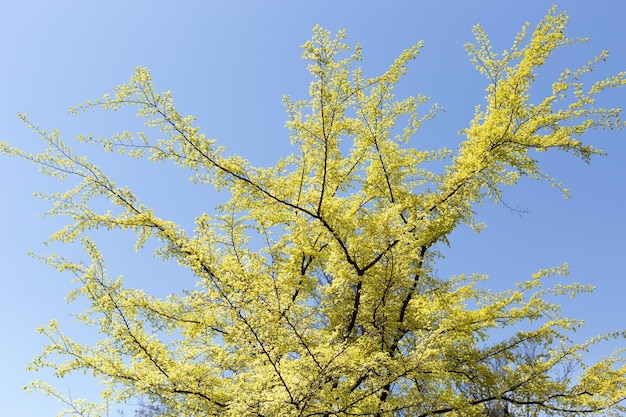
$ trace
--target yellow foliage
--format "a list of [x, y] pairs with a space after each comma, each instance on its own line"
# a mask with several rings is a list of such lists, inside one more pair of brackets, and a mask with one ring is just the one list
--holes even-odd
[[[138, 67], [130, 80], [110, 94], [71, 109], [75, 112], [97, 108], [113, 111], [130, 105], [145, 122], [146, 132], [122, 132], [107, 138], [80, 135], [79, 141], [100, 144], [104, 150], [153, 161], [169, 161], [193, 172], [196, 185], [211, 185], [232, 195], [215, 216], [199, 213], [194, 231], [186, 231], [139, 202], [130, 189], [116, 184], [85, 157], [76, 155], [55, 130], [51, 134], [22, 118], [48, 144], [45, 152], [33, 156], [3, 142], [1, 151], [35, 162], [46, 175], [78, 178], [76, 187], [44, 197], [53, 201], [49, 216], [67, 216], [74, 221], [53, 235], [51, 241], [80, 242], [91, 259], [88, 265], [55, 256], [42, 259], [62, 272], [73, 273], [78, 286], [68, 299], [85, 298], [91, 306], [76, 319], [101, 331], [102, 338], [94, 345], [79, 344], [63, 333], [57, 321], [40, 330], [50, 342], [31, 366], [34, 371], [49, 366], [60, 376], [86, 370], [104, 383], [103, 402], [142, 396], [165, 407], [167, 416], [381, 416], [482, 415], [485, 409], [501, 406], [534, 414], [601, 415], [624, 411], [626, 372], [620, 354], [585, 368], [578, 383], [561, 371], [584, 366], [582, 354], [594, 340], [582, 345], [570, 343], [567, 334], [582, 324], [563, 317], [551, 296], [572, 296], [590, 289], [575, 283], [544, 288], [547, 276], [567, 274], [567, 266], [540, 271], [515, 289], [497, 293], [481, 289], [478, 275], [441, 279], [433, 273], [439, 246], [461, 222], [477, 228], [473, 210], [488, 197], [499, 202], [504, 186], [513, 186], [523, 177], [556, 181], [543, 172], [529, 152], [556, 149], [572, 153], [586, 161], [602, 152], [582, 142], [582, 135], [590, 129], [621, 128], [619, 110], [594, 107], [600, 91], [626, 85], [625, 72], [596, 82], [587, 90], [582, 79], [608, 55], [603, 53], [579, 70], [564, 70], [552, 86], [550, 97], [535, 97], [529, 92], [538, 71], [555, 49], [580, 42], [566, 37], [567, 16], [552, 9], [530, 34], [526, 24], [510, 48], [498, 57], [481, 27], [475, 26], [476, 43], [466, 45], [471, 60], [488, 79], [486, 102], [465, 130], [459, 150], [420, 150], [411, 146], [412, 135], [440, 109], [423, 96], [395, 99], [393, 89], [419, 51], [420, 44], [406, 50], [378, 77], [364, 78], [358, 64], [362, 59], [360, 46], [350, 54], [343, 30], [334, 37], [319, 26], [302, 49], [312, 77], [309, 100], [284, 99], [294, 153], [271, 168], [256, 168], [240, 156], [229, 157], [195, 125], [193, 116], [182, 117], [175, 109], [170, 92], [155, 92], [148, 69]], [[104, 260], [87, 233], [98, 228], [136, 231], [138, 250], [151, 238], [163, 243], [156, 254], [194, 272], [199, 285], [181, 295], [158, 299], [107, 275]], [[106, 411], [96, 404], [70, 401], [44, 383], [36, 381], [29, 387], [57, 397], [71, 406], [67, 414], [96, 416]], [[112, 209], [100, 213], [90, 202], [105, 197]], [[432, 172], [427, 168], [434, 161], [446, 163], [444, 172]], [[518, 330], [500, 341], [493, 329]], [[251, 245], [249, 240], [261, 236], [265, 246]]]

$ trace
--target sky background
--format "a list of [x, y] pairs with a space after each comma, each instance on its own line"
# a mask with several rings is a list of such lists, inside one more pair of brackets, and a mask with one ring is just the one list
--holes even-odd
[[[415, 135], [414, 145], [422, 148], [456, 147], [461, 139], [457, 132], [468, 125], [476, 105], [482, 104], [486, 82], [471, 66], [462, 45], [472, 40], [471, 26], [481, 22], [497, 51], [507, 48], [524, 22], [537, 23], [553, 2], [532, 0], [508, 1], [205, 1], [5, 1], [0, 2], [0, 139], [36, 151], [41, 145], [15, 116], [21, 111], [46, 129], [58, 128], [67, 140], [79, 133], [107, 134], [136, 127], [138, 122], [124, 114], [90, 112], [75, 116], [67, 114], [68, 107], [98, 97], [127, 81], [138, 64], [150, 68], [157, 90], [171, 90], [179, 112], [196, 115], [203, 132], [227, 147], [228, 153], [242, 155], [258, 165], [269, 165], [291, 152], [281, 99], [285, 93], [296, 99], [305, 99], [310, 79], [300, 49], [317, 23], [330, 30], [347, 29], [349, 44], [362, 43], [364, 72], [369, 76], [383, 72], [401, 51], [424, 39], [424, 48], [397, 89], [398, 97], [423, 93], [447, 109]], [[547, 184], [525, 181], [504, 196], [510, 206], [526, 211], [521, 216], [500, 205], [487, 204], [479, 209], [479, 217], [489, 227], [478, 235], [463, 227], [455, 232], [437, 270], [441, 277], [474, 272], [490, 274], [489, 288], [505, 289], [541, 268], [570, 263], [572, 280], [595, 285], [595, 293], [563, 301], [565, 313], [586, 320], [586, 327], [573, 338], [579, 340], [624, 327], [626, 285], [623, 271], [625, 222], [626, 132], [592, 132], [586, 140], [609, 153], [587, 165], [570, 156], [546, 155], [544, 169], [565, 183], [573, 195], [568, 201]], [[29, 381], [49, 376], [25, 371], [26, 364], [42, 350], [45, 340], [34, 330], [54, 317], [67, 324], [68, 333], [81, 337], [82, 328], [72, 327], [70, 313], [85, 307], [79, 303], [68, 305], [63, 298], [72, 287], [70, 278], [25, 255], [29, 251], [85, 257], [73, 247], [46, 247], [41, 244], [64, 220], [36, 217], [48, 208], [47, 202], [33, 199], [33, 191], [65, 190], [68, 185], [41, 176], [33, 165], [4, 157], [0, 160], [0, 280], [0, 330], [4, 341], [0, 346], [0, 413], [14, 417], [55, 416], [61, 407], [55, 400], [21, 390]], [[580, 66], [604, 49], [611, 51], [611, 59], [594, 73], [598, 78], [626, 69], [626, 1], [562, 1], [558, 7], [570, 13], [569, 37], [590, 36], [589, 44], [566, 49], [552, 58], [538, 84], [545, 86], [560, 69]], [[185, 182], [189, 175], [172, 167], [96, 156], [116, 182], [126, 184], [160, 215], [188, 226], [202, 211], [211, 211], [219, 200], [212, 190], [200, 189]], [[112, 275], [124, 274], [130, 283], [158, 295], [191, 286], [194, 280], [186, 271], [152, 260], [150, 251], [132, 254], [133, 239], [123, 234], [99, 235]], [[75, 397], [93, 394], [93, 388], [81, 378], [50, 382]], [[589, 352], [589, 361], [625, 345], [622, 339]], [[625, 90], [607, 93], [605, 107], [625, 105]]]

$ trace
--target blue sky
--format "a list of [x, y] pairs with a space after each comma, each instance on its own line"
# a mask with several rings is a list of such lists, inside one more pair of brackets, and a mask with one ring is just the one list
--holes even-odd
[[[0, 139], [35, 151], [37, 138], [25, 129], [15, 114], [24, 111], [45, 129], [58, 128], [67, 140], [79, 133], [108, 134], [137, 124], [127, 117], [95, 112], [72, 116], [67, 113], [68, 107], [109, 92], [114, 86], [127, 81], [136, 65], [149, 67], [158, 90], [172, 90], [179, 111], [196, 115], [204, 133], [226, 146], [229, 152], [243, 155], [256, 164], [268, 165], [290, 152], [281, 97], [306, 98], [309, 80], [299, 46], [310, 37], [312, 27], [318, 23], [330, 30], [347, 29], [349, 43], [362, 43], [366, 75], [383, 71], [402, 50], [424, 39], [424, 48], [398, 89], [398, 96], [423, 93], [447, 109], [415, 136], [415, 144], [426, 148], [455, 147], [461, 138], [455, 133], [466, 126], [484, 95], [485, 81], [471, 66], [462, 45], [472, 40], [471, 27], [480, 22], [491, 37], [496, 52], [508, 47], [524, 21], [537, 22], [551, 6], [551, 1], [528, 0], [450, 1], [221, 1], [116, 1], [98, 2], [62, 1], [3, 1], [0, 13], [0, 52], [4, 59], [0, 71]], [[504, 196], [509, 204], [528, 211], [521, 217], [502, 206], [487, 204], [479, 209], [479, 218], [489, 226], [479, 236], [464, 228], [455, 232], [438, 271], [441, 276], [477, 272], [490, 274], [489, 286], [500, 290], [528, 277], [538, 269], [569, 262], [573, 280], [596, 285], [596, 293], [572, 300], [563, 300], [565, 312], [587, 322], [577, 339], [624, 328], [626, 286], [622, 264], [626, 251], [624, 218], [626, 165], [626, 132], [592, 132], [586, 140], [609, 153], [587, 165], [569, 156], [547, 155], [545, 169], [563, 181], [573, 194], [568, 201], [546, 183], [524, 182]], [[63, 221], [35, 217], [47, 209], [47, 204], [32, 197], [33, 191], [63, 190], [65, 185], [42, 177], [33, 166], [14, 159], [0, 158], [0, 210], [0, 275], [4, 289], [0, 295], [0, 328], [5, 340], [1, 347], [0, 408], [4, 414], [16, 417], [56, 415], [61, 405], [38, 394], [26, 394], [21, 388], [30, 380], [46, 377], [24, 371], [27, 363], [46, 343], [34, 330], [52, 318], [71, 323], [69, 314], [82, 306], [65, 304], [64, 297], [72, 287], [69, 278], [26, 256], [27, 251], [84, 256], [72, 248], [45, 248], [42, 243]], [[626, 1], [563, 1], [558, 6], [571, 14], [569, 36], [589, 36], [592, 42], [560, 52], [547, 67], [543, 83], [557, 70], [582, 64], [605, 48], [611, 52], [611, 58], [596, 74], [600, 77], [626, 69], [625, 24]], [[153, 166], [101, 158], [111, 176], [120, 183], [126, 183], [161, 215], [188, 225], [201, 211], [210, 211], [218, 198], [210, 191], [198, 189], [184, 182], [188, 175], [165, 165]], [[192, 277], [170, 265], [152, 262], [150, 253], [132, 254], [132, 238], [115, 233], [103, 241], [105, 255], [110, 255], [112, 275], [120, 274], [149, 291], [162, 295], [192, 284]], [[55, 384], [74, 396], [93, 391], [81, 377]], [[607, 93], [606, 107], [626, 104], [624, 90]], [[591, 360], [624, 344], [621, 340], [589, 353]]]

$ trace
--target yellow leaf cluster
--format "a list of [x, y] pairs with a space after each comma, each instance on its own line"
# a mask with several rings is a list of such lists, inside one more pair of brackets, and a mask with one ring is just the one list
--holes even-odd
[[[62, 272], [73, 274], [77, 287], [67, 299], [86, 299], [91, 307], [76, 316], [77, 320], [100, 331], [101, 339], [93, 345], [77, 343], [63, 333], [57, 321], [39, 330], [49, 339], [46, 349], [30, 364], [34, 371], [49, 366], [60, 376], [84, 370], [104, 383], [102, 403], [121, 402], [138, 395], [163, 407], [166, 416], [387, 416], [482, 415], [504, 409], [528, 415], [601, 415], [624, 411], [626, 373], [620, 353], [584, 369], [578, 382], [573, 380], [572, 370], [584, 367], [582, 353], [597, 339], [578, 346], [567, 338], [582, 323], [563, 317], [553, 296], [572, 296], [591, 289], [575, 283], [544, 286], [550, 275], [567, 275], [567, 266], [541, 271], [515, 289], [496, 293], [482, 289], [480, 276], [440, 277], [434, 272], [439, 248], [461, 222], [476, 227], [473, 210], [487, 197], [499, 202], [504, 186], [514, 186], [522, 177], [553, 179], [543, 172], [530, 152], [554, 149], [570, 152], [586, 161], [601, 152], [582, 142], [583, 134], [593, 128], [621, 128], [620, 110], [595, 107], [596, 97], [604, 90], [626, 85], [624, 72], [584, 87], [583, 78], [608, 55], [604, 53], [579, 70], [563, 70], [547, 98], [533, 97], [530, 89], [539, 69], [555, 49], [583, 41], [565, 38], [567, 16], [552, 9], [530, 34], [526, 24], [509, 49], [498, 57], [481, 26], [475, 27], [476, 43], [466, 45], [471, 60], [488, 81], [485, 107], [478, 108], [458, 150], [420, 150], [411, 143], [414, 133], [440, 109], [422, 95], [397, 100], [393, 89], [421, 48], [419, 44], [403, 52], [382, 75], [367, 79], [356, 65], [363, 60], [359, 46], [350, 54], [343, 30], [334, 37], [318, 25], [302, 50], [312, 77], [309, 100], [284, 99], [294, 153], [269, 168], [254, 167], [242, 157], [228, 156], [194, 124], [195, 118], [177, 113], [170, 92], [157, 93], [147, 68], [137, 68], [132, 78], [109, 95], [71, 109], [75, 112], [99, 108], [112, 111], [131, 106], [145, 122], [146, 132], [123, 131], [108, 138], [89, 135], [76, 138], [128, 156], [172, 163], [192, 171], [195, 184], [227, 191], [231, 197], [214, 215], [200, 213], [191, 232], [158, 216], [127, 188], [118, 185], [85, 157], [76, 155], [55, 130], [49, 133], [21, 117], [46, 142], [47, 150], [36, 156], [2, 143], [1, 152], [35, 162], [45, 175], [78, 180], [71, 190], [44, 196], [54, 202], [49, 215], [70, 217], [72, 222], [52, 236], [52, 241], [80, 242], [91, 259], [87, 264], [53, 256], [42, 259]], [[161, 299], [107, 275], [104, 259], [88, 232], [101, 228], [136, 232], [138, 250], [151, 238], [161, 243], [157, 256], [174, 260], [197, 276], [197, 288]], [[70, 400], [41, 381], [30, 385], [69, 404], [68, 415], [105, 415], [105, 407]], [[428, 170], [429, 161], [446, 164], [442, 172]], [[111, 208], [101, 211], [94, 201], [108, 200]]]

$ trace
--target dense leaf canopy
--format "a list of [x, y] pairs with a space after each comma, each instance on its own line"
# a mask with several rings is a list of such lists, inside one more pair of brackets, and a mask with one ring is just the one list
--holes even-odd
[[[590, 71], [609, 56], [604, 52], [578, 70], [563, 70], [546, 98], [530, 94], [537, 72], [554, 50], [584, 41], [565, 37], [568, 16], [553, 9], [532, 31], [525, 25], [509, 50], [496, 55], [480, 25], [474, 28], [476, 43], [466, 45], [470, 58], [487, 80], [486, 103], [478, 107], [458, 149], [421, 150], [410, 141], [417, 130], [440, 109], [423, 95], [397, 99], [393, 89], [421, 48], [419, 44], [404, 51], [382, 75], [368, 79], [360, 70], [361, 48], [348, 48], [343, 31], [334, 36], [317, 26], [302, 51], [312, 77], [309, 100], [284, 99], [294, 152], [269, 168], [254, 167], [241, 156], [228, 156], [194, 124], [194, 118], [177, 113], [170, 94], [155, 91], [148, 69], [138, 67], [129, 82], [116, 88], [114, 93], [72, 109], [75, 113], [96, 108], [115, 110], [131, 106], [145, 122], [146, 132], [125, 132], [106, 138], [89, 135], [76, 138], [128, 156], [170, 162], [192, 171], [197, 187], [210, 186], [231, 196], [214, 214], [198, 213], [195, 230], [186, 230], [142, 204], [131, 190], [115, 183], [87, 157], [76, 155], [56, 131], [48, 132], [24, 119], [48, 145], [46, 151], [35, 156], [3, 143], [2, 152], [36, 162], [46, 175], [77, 178], [76, 187], [48, 196], [54, 202], [50, 215], [68, 217], [73, 221], [52, 236], [52, 241], [81, 242], [91, 261], [85, 264], [54, 255], [42, 259], [59, 270], [71, 272], [79, 285], [69, 298], [89, 300], [90, 308], [76, 317], [102, 333], [96, 344], [80, 344], [64, 333], [56, 320], [40, 330], [50, 341], [31, 368], [52, 367], [59, 376], [87, 370], [106, 385], [99, 403], [72, 401], [42, 381], [31, 385], [68, 403], [68, 415], [104, 415], [104, 404], [141, 396], [169, 416], [476, 416], [509, 412], [521, 415], [607, 415], [624, 412], [626, 368], [620, 353], [586, 367], [582, 353], [600, 338], [581, 344], [571, 343], [567, 335], [582, 323], [563, 317], [553, 296], [573, 296], [590, 288], [576, 283], [547, 285], [547, 277], [567, 275], [567, 265], [540, 271], [510, 291], [492, 292], [477, 283], [486, 277], [474, 275], [439, 278], [433, 271], [440, 247], [461, 223], [480, 230], [473, 214], [485, 199], [500, 201], [504, 187], [513, 186], [522, 178], [545, 179], [567, 191], [541, 169], [534, 152], [556, 149], [587, 160], [602, 152], [580, 141], [589, 129], [622, 128], [618, 109], [596, 107], [596, 98], [603, 90], [626, 85], [626, 73], [589, 83]], [[138, 249], [152, 238], [162, 243], [156, 254], [192, 271], [199, 284], [183, 293], [160, 299], [106, 274], [105, 261], [88, 232], [98, 228], [136, 231]], [[492, 329], [512, 328], [511, 337], [495, 337]], [[100, 211], [102, 197], [111, 202], [110, 210]]]

